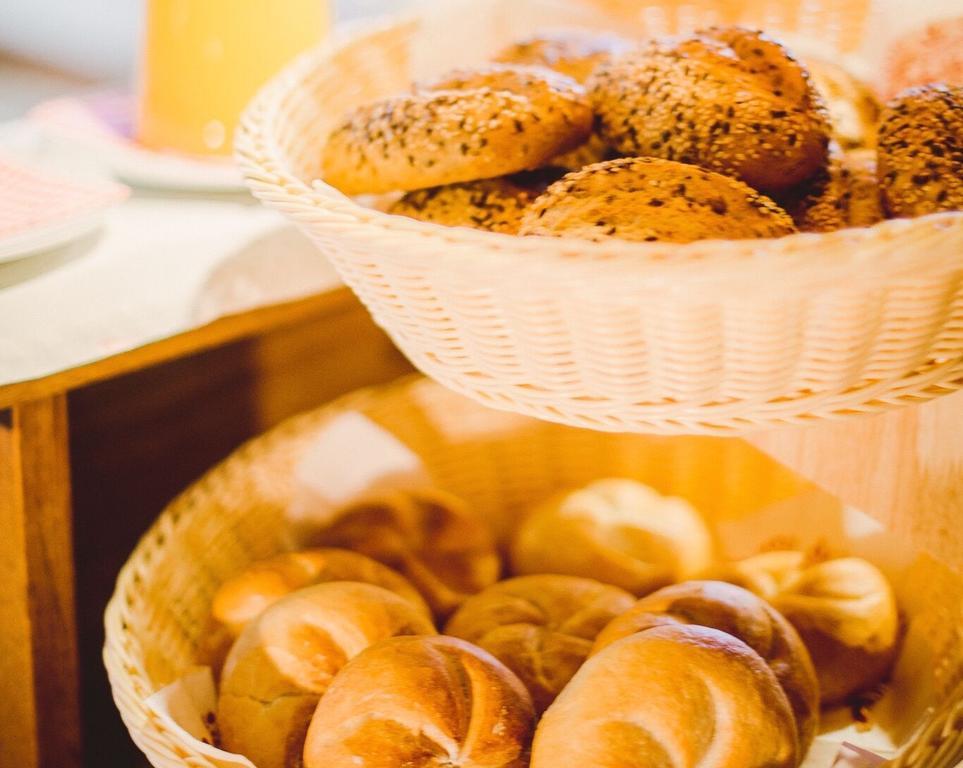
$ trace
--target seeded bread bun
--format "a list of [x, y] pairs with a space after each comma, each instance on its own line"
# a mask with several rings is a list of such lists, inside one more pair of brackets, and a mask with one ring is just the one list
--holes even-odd
[[737, 28], [712, 28], [687, 39], [655, 41], [642, 50], [626, 54], [601, 65], [587, 85], [597, 114], [597, 128], [603, 139], [621, 154], [657, 157], [700, 166], [741, 179], [758, 190], [774, 194], [806, 181], [825, 166], [831, 130], [825, 106], [810, 82], [808, 73], [782, 46], [761, 33]]
[[714, 628], [736, 637], [755, 651], [770, 667], [783, 690], [795, 716], [799, 738], [800, 754], [806, 754], [814, 738], [818, 724], [820, 695], [815, 671], [807, 649], [791, 624], [765, 601], [746, 589], [719, 581], [689, 581], [664, 588], [642, 599], [607, 625], [597, 637], [592, 653], [597, 653], [624, 637], [659, 626], [674, 625], [696, 625]]
[[508, 178], [486, 179], [408, 192], [389, 208], [389, 213], [406, 216], [415, 219], [448, 226], [461, 226], [509, 234], [517, 234], [524, 213], [537, 196], [536, 191], [518, 185]]
[[578, 171], [590, 165], [620, 157], [597, 133], [593, 133], [585, 143], [574, 150], [552, 158], [551, 164], [570, 172]]
[[585, 82], [601, 63], [618, 54], [626, 52], [637, 46], [635, 42], [610, 34], [602, 34], [581, 30], [559, 30], [542, 32], [508, 46], [495, 56], [495, 61], [507, 63], [544, 66], [564, 74], [580, 82]]
[[813, 84], [822, 97], [828, 109], [834, 138], [843, 149], [851, 149], [876, 146], [876, 128], [882, 107], [870, 86], [839, 65], [822, 59], [807, 58], [806, 62]]
[[612, 238], [641, 241], [665, 241], [682, 243], [703, 239], [745, 239], [786, 236], [796, 231], [790, 216], [772, 201], [741, 182], [694, 166], [656, 158], [623, 158], [593, 165], [564, 177], [536, 200], [523, 217], [520, 234], [600, 240]]
[[885, 207], [890, 215], [896, 217], [913, 217], [939, 212], [963, 210], [963, 87], [934, 84], [908, 90], [887, 104], [882, 115], [878, 137], [878, 171]]
[[560, 575], [540, 574], [503, 581], [468, 599], [450, 619], [445, 629], [445, 633], [474, 643], [496, 657], [517, 675], [531, 693], [537, 712], [543, 712], [565, 686], [584, 661], [598, 632], [614, 618], [634, 604], [634, 597], [624, 590], [589, 579]]
[[865, 149], [834, 153], [827, 170], [819, 175], [809, 186], [807, 193], [799, 200], [788, 206], [789, 211], [800, 230], [808, 232], [828, 232], [851, 227], [865, 227], [874, 225], [885, 218], [877, 175], [876, 152]]
[[[501, 62], [544, 66], [571, 77], [581, 83], [586, 82], [599, 66], [613, 57], [638, 47], [639, 43], [609, 34], [600, 34], [582, 30], [545, 31], [509, 46], [494, 59]], [[570, 152], [557, 156], [550, 161], [551, 165], [574, 171], [595, 163], [616, 157], [611, 147], [594, 131], [586, 142]]]
[[368, 104], [353, 111], [330, 135], [321, 156], [325, 180], [346, 194], [379, 193], [413, 190], [496, 177], [543, 166], [553, 157], [584, 144], [592, 129], [592, 112], [582, 88], [576, 81], [544, 68], [496, 65], [477, 71], [459, 70], [410, 94]]

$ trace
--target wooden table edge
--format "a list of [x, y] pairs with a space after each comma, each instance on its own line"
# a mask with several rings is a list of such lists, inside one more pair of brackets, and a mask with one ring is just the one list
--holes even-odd
[[329, 290], [306, 298], [259, 308], [219, 318], [206, 325], [129, 350], [44, 377], [0, 386], [0, 409], [9, 408], [23, 402], [33, 401], [164, 362], [316, 317], [339, 313], [356, 307], [356, 300], [350, 290], [343, 286], [335, 286]]

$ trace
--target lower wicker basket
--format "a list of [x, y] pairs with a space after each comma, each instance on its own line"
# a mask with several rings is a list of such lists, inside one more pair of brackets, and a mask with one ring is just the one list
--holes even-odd
[[[219, 763], [203, 752], [200, 743], [168, 725], [149, 707], [147, 698], [188, 671], [218, 583], [254, 560], [292, 546], [288, 513], [299, 492], [302, 457], [328, 423], [346, 413], [357, 412], [398, 439], [419, 456], [431, 481], [468, 499], [503, 538], [526, 507], [557, 489], [605, 476], [631, 476], [694, 502], [714, 525], [724, 556], [744, 556], [771, 544], [830, 547], [869, 557], [886, 569], [896, 586], [907, 628], [900, 658], [887, 694], [871, 709], [872, 730], [867, 734], [826, 735], [822, 739], [871, 739], [867, 746], [875, 751], [887, 744], [896, 756], [887, 765], [903, 768], [954, 768], [963, 757], [963, 563], [940, 563], [921, 553], [899, 551], [888, 534], [871, 525], [854, 526], [872, 533], [851, 539], [853, 511], [740, 440], [709, 437], [651, 437], [597, 433], [489, 411], [422, 378], [410, 378], [387, 387], [362, 391], [292, 420], [241, 448], [172, 503], [142, 540], [119, 575], [115, 593], [107, 609], [104, 657], [116, 704], [134, 740], [157, 768], [218, 768]], [[829, 768], [831, 760], [805, 764]]]

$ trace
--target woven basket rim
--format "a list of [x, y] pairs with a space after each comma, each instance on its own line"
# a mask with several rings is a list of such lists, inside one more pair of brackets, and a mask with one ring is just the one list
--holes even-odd
[[[347, 47], [375, 35], [417, 23], [424, 11], [413, 11], [344, 27], [325, 43], [305, 53], [264, 86], [243, 114], [235, 141], [235, 155], [247, 183], [257, 197], [297, 219], [316, 220], [319, 215], [337, 225], [344, 236], [384, 235], [417, 243], [429, 239], [447, 248], [444, 265], [433, 260], [431, 266], [465, 275], [481, 272], [489, 276], [510, 268], [516, 279], [529, 272], [582, 282], [600, 289], [627, 281], [661, 289], [718, 291], [721, 284], [746, 290], [810, 290], [820, 285], [835, 286], [858, 271], [860, 282], [885, 281], [917, 271], [948, 268], [947, 248], [927, 248], [926, 239], [955, 237], [963, 250], [963, 211], [933, 214], [913, 219], [891, 219], [867, 228], [851, 228], [828, 233], [800, 233], [777, 239], [749, 240], [703, 240], [685, 244], [615, 241], [596, 242], [546, 237], [523, 237], [423, 222], [365, 207], [318, 178], [307, 182], [293, 174], [275, 137], [276, 120], [285, 101], [296, 97], [301, 83]], [[405, 260], [411, 263], [413, 248], [405, 250]], [[868, 259], [866, 248], [875, 250]]]

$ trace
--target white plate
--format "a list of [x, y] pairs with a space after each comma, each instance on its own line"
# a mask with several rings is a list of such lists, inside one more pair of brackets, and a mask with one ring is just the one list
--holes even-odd
[[45, 135], [57, 141], [67, 142], [97, 154], [117, 178], [134, 186], [162, 190], [201, 192], [205, 191], [224, 192], [242, 191], [246, 189], [240, 173], [231, 159], [206, 159], [149, 150], [132, 139], [132, 107], [129, 95], [117, 93], [99, 93], [83, 97], [67, 97], [46, 102], [35, 107], [28, 115], [30, 121], [41, 128]]
[[101, 210], [86, 215], [43, 227], [15, 236], [0, 240], [0, 263], [18, 260], [63, 246], [80, 239], [96, 231], [103, 225], [105, 212]]
[[103, 223], [105, 212], [129, 196], [128, 188], [111, 180], [71, 170], [69, 163], [52, 167], [19, 155], [0, 154], [0, 262], [11, 261], [67, 244], [96, 230]]
[[80, 239], [101, 228], [104, 222], [104, 210], [98, 212], [27, 232], [0, 240], [0, 263], [22, 259], [57, 248]]

